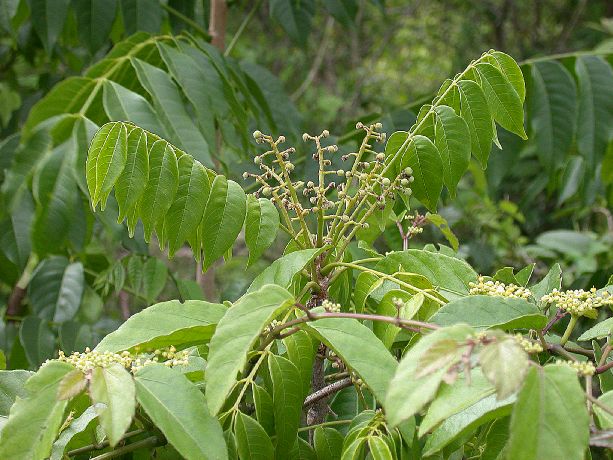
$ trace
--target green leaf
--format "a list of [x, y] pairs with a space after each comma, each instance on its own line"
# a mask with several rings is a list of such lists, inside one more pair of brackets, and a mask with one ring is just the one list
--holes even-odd
[[443, 162], [440, 154], [436, 146], [426, 136], [416, 135], [411, 137], [409, 143], [400, 160], [400, 170], [410, 166], [413, 170], [414, 182], [410, 185], [416, 198], [420, 200], [430, 211], [436, 211], [437, 204], [443, 187]]
[[562, 271], [559, 263], [555, 263], [550, 269], [545, 277], [541, 281], [530, 287], [532, 293], [534, 298], [538, 301], [545, 295], [553, 291], [553, 289], [561, 289], [561, 277]]
[[179, 184], [179, 178], [178, 163], [173, 149], [167, 142], [160, 140], [154, 143], [150, 148], [149, 153], [149, 179], [139, 202], [138, 215], [142, 220], [144, 227], [145, 240], [149, 241], [152, 232], [155, 227], [164, 217], [171, 206]]
[[183, 155], [178, 161], [179, 183], [177, 191], [172, 204], [165, 217], [164, 232], [169, 241], [169, 257], [173, 257], [176, 252], [197, 228], [203, 216], [209, 195], [210, 185], [206, 169], [199, 163], [187, 155]]
[[473, 295], [455, 300], [445, 305], [429, 320], [442, 326], [447, 326], [459, 323], [467, 323], [477, 329], [484, 329], [497, 328], [506, 330], [519, 329], [542, 329], [547, 323], [547, 319], [534, 304], [522, 299], [483, 295]]
[[435, 107], [434, 111], [435, 115], [435, 145], [439, 152], [442, 160], [444, 184], [448, 189], [452, 198], [455, 197], [456, 188], [459, 181], [467, 169], [470, 161], [471, 149], [469, 141], [470, 137], [470, 131], [465, 121], [450, 107], [444, 105]]
[[385, 259], [376, 265], [376, 270], [383, 270], [389, 274], [396, 272], [401, 268], [405, 272], [417, 274], [425, 276], [441, 294], [450, 300], [467, 295], [470, 288], [468, 283], [477, 281], [477, 274], [466, 261], [439, 253], [435, 253], [423, 250], [410, 249], [408, 250], [388, 253]]
[[22, 321], [19, 332], [20, 341], [25, 351], [28, 361], [32, 367], [36, 367], [43, 363], [46, 359], [52, 358], [56, 348], [55, 335], [45, 320], [32, 316], [28, 316]]
[[323, 249], [321, 248], [314, 248], [296, 251], [285, 255], [275, 261], [261, 273], [257, 276], [247, 290], [248, 293], [253, 292], [268, 284], [275, 284], [285, 288], [289, 288], [295, 276], [305, 268], [307, 264], [311, 262]]
[[610, 139], [611, 116], [611, 108], [613, 104], [613, 71], [610, 65], [600, 56], [582, 56], [575, 59], [575, 70], [578, 82], [578, 119], [576, 141], [579, 152], [585, 158], [588, 171], [592, 171], [601, 160], [606, 150]]
[[609, 336], [613, 331], [613, 318], [608, 318], [604, 320], [599, 322], [594, 326], [583, 333], [577, 340], [582, 341], [589, 341], [593, 339], [600, 339]]
[[585, 402], [585, 394], [580, 385], [575, 371], [566, 365], [549, 365], [543, 368], [531, 367], [513, 410], [510, 427], [510, 437], [506, 452], [507, 458], [520, 458], [524, 460], [557, 460], [563, 458], [569, 460], [582, 460], [589, 441], [589, 419]]
[[[111, 80], [104, 81], [103, 92], [103, 106], [110, 120], [124, 120], [129, 121], [151, 132], [163, 137], [167, 135], [150, 103], [142, 96]], [[128, 152], [132, 151], [129, 147]]]
[[60, 323], [74, 318], [79, 308], [85, 284], [83, 267], [80, 262], [70, 263], [64, 256], [56, 256], [44, 260], [36, 269], [28, 286], [28, 293], [31, 304], [37, 316], [47, 320]]
[[240, 458], [244, 460], [270, 460], [274, 458], [274, 448], [270, 439], [262, 427], [257, 421], [241, 412], [237, 414], [235, 429], [237, 448]]
[[[118, 221], [121, 221], [128, 216], [132, 216], [135, 212], [139, 201], [145, 190], [149, 177], [149, 156], [147, 148], [147, 137], [144, 131], [137, 129], [133, 129], [129, 134], [127, 140], [127, 157], [125, 167], [119, 176], [115, 185], [115, 195], [119, 208], [119, 212]], [[129, 220], [128, 225], [132, 235], [134, 231], [134, 227]]]
[[60, 401], [56, 399], [58, 385], [65, 375], [74, 369], [70, 364], [53, 361], [44, 366], [26, 382], [25, 388], [29, 396], [23, 399], [18, 399], [11, 409], [8, 421], [0, 432], [0, 458], [15, 460], [43, 460], [50, 455], [53, 442], [57, 435], [63, 419], [63, 414], [68, 401]]
[[523, 124], [524, 115], [522, 102], [517, 92], [501, 72], [495, 67], [487, 63], [477, 63], [475, 69], [480, 79], [481, 86], [486, 97], [488, 105], [495, 121], [507, 130], [518, 135], [523, 139], [527, 139]]
[[[425, 301], [423, 294], [419, 293], [413, 295], [405, 291], [394, 289], [385, 294], [377, 306], [376, 313], [380, 315], [395, 317], [399, 314], [402, 319], [409, 320], [415, 316]], [[397, 335], [402, 330], [395, 325], [385, 322], [377, 321], [373, 323], [373, 331], [388, 349], [391, 348]], [[399, 299], [405, 304], [399, 312], [394, 303], [395, 298]]]
[[227, 310], [226, 314], [219, 322], [217, 329], [210, 342], [206, 381], [206, 396], [211, 414], [217, 414], [236, 381], [236, 375], [244, 366], [247, 360], [247, 354], [266, 325], [270, 323], [274, 318], [292, 306], [295, 301], [290, 293], [278, 286], [272, 285], [266, 285], [259, 290], [246, 295], [241, 298]]
[[359, 437], [349, 444], [343, 451], [341, 458], [341, 460], [356, 460], [362, 458], [362, 454], [364, 446], [366, 442], [366, 437]]
[[92, 55], [103, 46], [107, 40], [115, 20], [117, 5], [117, 0], [77, 0], [72, 2], [76, 15], [78, 29], [80, 41], [87, 46]]
[[314, 11], [314, 7], [311, 2], [300, 0], [270, 0], [269, 7], [271, 16], [285, 31], [294, 42], [299, 45], [304, 47], [306, 45], [310, 30], [310, 25]]
[[143, 276], [142, 279], [142, 294], [149, 304], [155, 301], [155, 300], [164, 288], [167, 276], [168, 276], [168, 268], [162, 261], [154, 257], [151, 257], [144, 263], [142, 272]]
[[301, 374], [297, 367], [290, 361], [282, 357], [270, 354], [268, 358], [268, 362], [273, 386], [273, 398], [274, 420], [276, 437], [275, 454], [276, 458], [286, 458], [296, 443], [302, 410], [303, 396]]
[[115, 446], [120, 440], [131, 424], [134, 415], [136, 402], [135, 397], [135, 386], [131, 375], [122, 365], [115, 363], [108, 367], [98, 367], [93, 369], [89, 389], [90, 396], [94, 404], [100, 403], [104, 406], [97, 409], [98, 417], [101, 425], [108, 437], [111, 446]]
[[[495, 395], [491, 395], [479, 401], [460, 412], [446, 419], [427, 439], [424, 448], [424, 456], [429, 456], [441, 450], [454, 440], [473, 431], [478, 427], [493, 419], [504, 417], [510, 413], [515, 396], [504, 400], [497, 400]], [[522, 457], [508, 457], [511, 458], [524, 458]]]
[[[613, 415], [607, 412], [597, 405], [593, 405], [594, 412], [598, 418], [600, 428], [604, 429], [608, 429], [613, 428]], [[613, 391], [608, 391], [600, 396], [598, 399], [600, 403], [601, 403], [608, 407], [613, 407]]]
[[460, 97], [460, 116], [466, 121], [470, 134], [472, 155], [476, 158], [484, 169], [486, 168], [491, 148], [494, 132], [492, 124], [492, 115], [488, 106], [486, 97], [481, 88], [477, 83], [469, 80], [460, 80], [457, 85]]
[[132, 62], [140, 82], [152, 98], [155, 109], [162, 123], [168, 131], [171, 142], [188, 153], [193, 157], [208, 166], [212, 166], [209, 146], [187, 112], [179, 91], [169, 75], [162, 70], [137, 58], [132, 58]]
[[457, 252], [459, 248], [459, 243], [458, 239], [451, 229], [446, 219], [438, 214], [427, 213], [426, 216], [427, 221], [433, 224], [440, 230], [451, 246], [453, 250]]
[[562, 165], [574, 137], [577, 105], [576, 90], [573, 78], [563, 65], [556, 61], [535, 62], [532, 66], [532, 93], [530, 99], [530, 122], [538, 150], [537, 151], [542, 164], [550, 174], [554, 174], [555, 170]]
[[11, 407], [14, 403], [17, 397], [21, 399], [28, 397], [24, 387], [25, 382], [33, 375], [33, 372], [22, 370], [6, 370], [0, 371], [0, 415], [4, 416], [8, 416]]
[[529, 360], [527, 354], [514, 338], [500, 338], [494, 342], [483, 347], [479, 354], [479, 360], [481, 364], [481, 370], [484, 375], [496, 388], [497, 396], [499, 400], [507, 398], [516, 392], [523, 382], [529, 366]]
[[108, 196], [110, 193], [115, 182], [119, 177], [127, 161], [127, 131], [125, 125], [116, 122], [104, 125], [96, 134], [91, 144], [87, 158], [86, 169], [86, 178], [92, 206], [94, 210], [99, 202], [101, 203], [101, 209], [104, 210]]
[[184, 303], [173, 300], [153, 305], [132, 316], [115, 331], [109, 334], [97, 345], [96, 350], [116, 352], [133, 349], [138, 346], [142, 349], [164, 348], [172, 345], [180, 349], [190, 346], [204, 343], [212, 337], [217, 324], [228, 310], [223, 305], [195, 300], [189, 300]]
[[384, 401], [389, 383], [397, 367], [397, 363], [390, 353], [370, 329], [354, 319], [342, 318], [326, 318], [302, 325], [304, 329], [331, 348], [364, 382], [379, 401]]
[[344, 438], [338, 431], [332, 428], [320, 427], [316, 427], [314, 434], [314, 446], [317, 457], [317, 460], [337, 460], [341, 457]]
[[159, 33], [163, 17], [163, 11], [160, 4], [146, 0], [121, 0], [120, 4], [124, 23], [127, 34], [133, 34], [137, 32], [142, 31], [153, 33]]
[[0, 3], [0, 29], [7, 33], [11, 33], [13, 28], [11, 22], [13, 18], [17, 13], [20, 0], [7, 0]]
[[506, 79], [512, 86], [518, 95], [522, 103], [524, 102], [526, 94], [525, 82], [524, 81], [523, 74], [520, 67], [512, 57], [500, 51], [490, 51], [487, 58], [485, 60], [500, 70]]
[[305, 331], [298, 331], [283, 339], [287, 352], [288, 358], [298, 369], [300, 373], [300, 378], [302, 385], [302, 398], [306, 397], [311, 386], [311, 380], [313, 364], [316, 352], [313, 341]]
[[57, 396], [58, 400], [69, 400], [80, 394], [84, 390], [88, 383], [82, 371], [78, 369], [75, 369], [64, 376], [59, 385]]
[[184, 457], [189, 460], [204, 459], [227, 459], [227, 451], [222, 429], [217, 419], [210, 415], [204, 395], [182, 374], [161, 364], [152, 364], [144, 367], [135, 374], [136, 394], [138, 401], [148, 415], [176, 450]]
[[31, 15], [32, 26], [41, 40], [48, 55], [51, 55], [54, 47], [63, 29], [67, 17], [70, 0], [29, 0]]
[[471, 380], [469, 384], [463, 376], [450, 385], [443, 383], [436, 397], [431, 404], [426, 415], [420, 423], [418, 434], [420, 438], [453, 415], [461, 412], [486, 397], [493, 394], [496, 391], [483, 375], [479, 372], [471, 372]]
[[393, 460], [392, 453], [389, 448], [385, 441], [380, 437], [376, 436], [372, 436], [368, 438], [368, 445], [370, 452], [371, 457], [372, 455], [373, 460]]
[[246, 212], [246, 195], [242, 188], [237, 183], [219, 175], [214, 179], [204, 215], [202, 219], [201, 230], [203, 249], [205, 257], [203, 264], [203, 270], [209, 267], [233, 245], [244, 224]]
[[419, 367], [419, 363], [425, 353], [436, 343], [442, 340], [464, 341], [473, 331], [471, 327], [461, 324], [447, 328], [439, 329], [423, 337], [409, 350], [404, 355], [389, 385], [384, 405], [388, 422], [393, 426], [397, 425], [403, 421], [408, 419], [419, 411], [429, 402], [433, 399], [449, 366], [447, 366], [420, 378], [416, 376]]
[[87, 430], [93, 420], [97, 418], [96, 408], [94, 406], [90, 406], [78, 417], [72, 421], [68, 427], [63, 430], [57, 440], [54, 442], [51, 455], [50, 460], [62, 460], [66, 448], [71, 441], [76, 437], [77, 437]]
[[245, 224], [245, 240], [249, 253], [248, 266], [250, 266], [261, 257], [265, 250], [269, 248], [275, 240], [279, 226], [280, 221], [278, 212], [275, 206], [270, 200], [249, 195], [247, 198], [247, 214]]
[[264, 388], [254, 383], [252, 386], [254, 403], [256, 411], [256, 417], [258, 421], [269, 435], [274, 435], [275, 431], [274, 420], [273, 399]]

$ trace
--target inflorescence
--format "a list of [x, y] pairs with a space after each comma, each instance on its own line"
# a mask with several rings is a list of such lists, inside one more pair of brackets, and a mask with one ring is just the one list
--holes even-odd
[[613, 297], [608, 291], [603, 291], [599, 294], [595, 287], [588, 291], [581, 289], [577, 290], [559, 291], [555, 289], [550, 293], [541, 298], [540, 301], [548, 304], [555, 304], [556, 307], [575, 316], [589, 316], [593, 314], [597, 308], [604, 306], [613, 306]]
[[596, 373], [596, 368], [593, 362], [589, 361], [574, 361], [556, 360], [556, 364], [565, 364], [567, 365], [577, 372], [578, 375], [583, 377], [588, 376], [592, 376]]
[[535, 341], [525, 338], [521, 333], [517, 333], [514, 337], [516, 341], [527, 353], [532, 354], [540, 353], [544, 350], [541, 344]]
[[169, 367], [179, 366], [188, 364], [189, 350], [177, 351], [174, 346], [162, 349], [156, 349], [146, 353], [132, 353], [128, 351], [117, 353], [106, 351], [102, 352], [86, 348], [84, 352], [75, 352], [67, 356], [60, 350], [58, 360], [59, 361], [68, 363], [85, 373], [99, 367], [105, 368], [115, 364], [119, 364], [133, 373], [145, 366], [156, 363], [162, 363]]
[[499, 281], [489, 280], [486, 281], [485, 277], [479, 275], [477, 283], [472, 282], [468, 283], [470, 288], [469, 293], [472, 295], [486, 295], [502, 297], [528, 299], [533, 295], [529, 289], [513, 284], [505, 284]]
[[[319, 135], [303, 134], [303, 141], [315, 143], [315, 151], [311, 156], [318, 164], [318, 176], [316, 181], [306, 181], [292, 180], [291, 176], [296, 166], [289, 159], [296, 151], [293, 147], [281, 148], [286, 139], [282, 135], [276, 139], [257, 130], [252, 134], [258, 144], [266, 144], [270, 149], [255, 157], [254, 162], [263, 173], [259, 174], [245, 172], [242, 177], [254, 179], [259, 186], [255, 194], [270, 197], [280, 210], [284, 221], [284, 229], [303, 247], [317, 247], [338, 242], [348, 233], [348, 241], [358, 229], [368, 227], [367, 219], [377, 209], [384, 209], [388, 200], [394, 200], [397, 193], [411, 195], [412, 168], [406, 167], [397, 175], [392, 174], [384, 153], [374, 151], [371, 142], [384, 142], [386, 137], [381, 131], [381, 122], [368, 125], [357, 123], [356, 128], [365, 130], [365, 137], [358, 151], [340, 156], [342, 161], [353, 160], [349, 169], [333, 169], [330, 155], [339, 152], [336, 145], [322, 146], [323, 140], [331, 135], [326, 129]], [[312, 233], [307, 221], [309, 214], [317, 216], [317, 231]]]

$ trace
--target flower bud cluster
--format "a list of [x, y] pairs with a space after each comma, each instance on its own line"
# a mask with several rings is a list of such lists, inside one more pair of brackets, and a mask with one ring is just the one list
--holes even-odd
[[144, 366], [151, 364], [160, 362], [169, 367], [184, 365], [188, 364], [189, 351], [177, 351], [174, 346], [163, 349], [155, 349], [152, 353], [142, 354], [135, 354], [125, 351], [118, 353], [107, 351], [102, 352], [86, 348], [84, 352], [75, 352], [67, 356], [60, 349], [57, 361], [68, 363], [85, 373], [99, 367], [104, 368], [108, 367], [114, 364], [119, 364], [134, 373]]
[[613, 306], [613, 297], [609, 292], [604, 291], [599, 295], [595, 287], [588, 291], [581, 289], [577, 290], [559, 291], [555, 289], [550, 293], [541, 298], [540, 301], [548, 304], [554, 304], [559, 308], [575, 316], [584, 316], [593, 314], [597, 308], [604, 306]]
[[321, 306], [323, 307], [326, 312], [337, 313], [341, 311], [341, 305], [337, 303], [334, 303], [327, 299], [322, 302]]
[[505, 284], [499, 281], [489, 280], [482, 276], [478, 276], [477, 283], [471, 282], [469, 284], [469, 293], [472, 295], [486, 295], [502, 297], [528, 299], [533, 295], [529, 289], [513, 284]]
[[516, 341], [527, 353], [532, 354], [540, 353], [544, 350], [541, 344], [537, 342], [535, 342], [523, 337], [523, 334], [517, 333], [514, 337]]
[[596, 373], [596, 368], [593, 362], [589, 361], [572, 361], [556, 360], [556, 364], [565, 364], [567, 365], [576, 371], [578, 375], [583, 377], [588, 376], [592, 376]]

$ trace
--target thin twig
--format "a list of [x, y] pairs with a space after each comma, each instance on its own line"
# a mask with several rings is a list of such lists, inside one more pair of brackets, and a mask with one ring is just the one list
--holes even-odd
[[93, 458], [92, 460], [105, 460], [119, 457], [125, 454], [142, 448], [153, 447], [157, 446], [162, 444], [161, 440], [156, 436], [151, 436], [151, 437], [126, 445], [122, 447], [109, 452], [107, 452]]
[[[95, 450], [100, 450], [109, 446], [109, 441], [105, 440], [104, 442], [98, 443], [88, 445], [72, 450], [67, 453], [67, 456], [72, 457], [70, 456], [75, 456]], [[142, 434], [145, 430], [139, 429], [126, 433], [123, 437], [122, 435], [121, 441], [137, 435]]]
[[227, 47], [224, 53], [224, 56], [228, 56], [238, 41], [238, 40], [244, 31], [247, 26], [251, 21], [260, 5], [263, 0], [258, 0], [254, 2], [254, 3], [252, 8], [248, 14], [244, 19], [237, 30], [232, 39], [230, 43]]
[[588, 400], [600, 408], [604, 411], [611, 415], [613, 415], [613, 408], [610, 407], [606, 405], [593, 396], [591, 395], [586, 395]]

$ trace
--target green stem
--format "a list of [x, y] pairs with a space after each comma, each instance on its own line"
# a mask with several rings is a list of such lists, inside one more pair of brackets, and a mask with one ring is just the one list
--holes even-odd
[[104, 460], [109, 459], [116, 458], [139, 449], [158, 446], [162, 444], [161, 440], [156, 436], [151, 436], [151, 437], [126, 445], [122, 447], [95, 457], [91, 460]]
[[250, 23], [254, 16], [262, 1], [263, 0], [255, 0], [253, 7], [240, 25], [237, 31], [234, 35], [230, 43], [224, 52], [224, 56], [229, 56], [235, 45], [249, 23]]
[[560, 341], [560, 345], [565, 346], [563, 345], [567, 342], [571, 335], [576, 325], [578, 320], [578, 316], [574, 315], [571, 315], [571, 317], [567, 327]]

